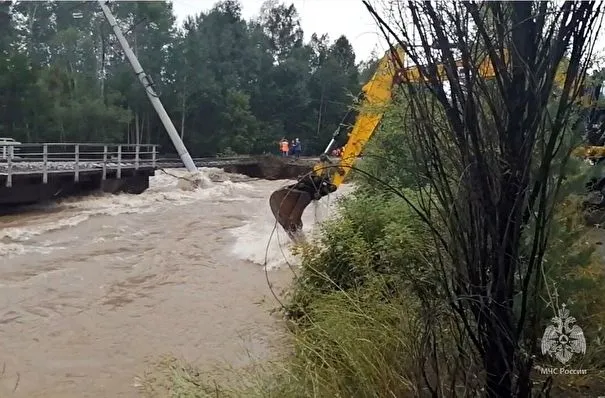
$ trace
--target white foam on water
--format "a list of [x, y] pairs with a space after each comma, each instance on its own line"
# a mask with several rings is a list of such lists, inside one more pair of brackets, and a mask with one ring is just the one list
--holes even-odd
[[201, 200], [218, 200], [226, 198], [237, 198], [245, 195], [254, 188], [247, 183], [233, 181], [244, 180], [245, 176], [229, 175], [220, 169], [205, 168], [200, 169], [201, 187], [192, 191], [186, 191], [179, 189], [177, 185], [179, 179], [188, 173], [180, 169], [166, 170], [167, 174], [161, 171], [157, 171], [155, 176], [150, 179], [150, 188], [138, 195], [124, 194], [104, 194], [94, 195], [82, 198], [69, 198], [61, 202], [59, 206], [64, 211], [57, 213], [49, 214], [48, 219], [53, 221], [40, 222], [40, 217], [28, 219], [27, 215], [23, 215], [23, 222], [16, 226], [10, 226], [0, 229], [0, 256], [14, 256], [32, 252], [46, 252], [50, 250], [51, 242], [42, 246], [23, 244], [35, 237], [50, 232], [73, 227], [87, 220], [91, 217], [102, 215], [114, 216], [122, 214], [136, 214], [153, 212], [168, 204], [172, 207], [191, 203]]
[[[177, 187], [179, 178], [188, 178], [188, 172], [176, 169], [178, 170], [167, 170], [168, 174], [158, 171], [156, 176], [151, 179], [149, 189], [139, 195], [121, 194], [112, 195], [108, 194], [85, 198], [71, 201], [67, 206], [77, 209], [86, 214], [103, 215], [138, 214], [156, 211], [163, 203], [172, 206], [184, 205], [201, 200], [217, 200], [224, 197], [232, 197], [245, 194], [251, 189], [250, 185], [240, 182], [233, 182], [228, 180], [229, 176], [220, 169], [200, 169], [200, 177], [204, 183], [196, 190], [182, 190]], [[223, 177], [226, 181], [213, 182], [218, 176]]]
[[21, 255], [25, 253], [26, 249], [24, 245], [13, 243], [0, 243], [0, 256], [4, 258], [5, 257], [12, 257], [16, 255]]
[[[242, 226], [230, 230], [236, 240], [231, 253], [241, 259], [265, 266], [270, 270], [281, 268], [285, 266], [300, 266], [300, 258], [292, 254], [293, 244], [281, 226], [276, 222], [269, 205], [269, 197], [272, 192], [267, 192], [266, 198], [263, 199], [263, 206], [253, 218]], [[338, 192], [323, 198], [319, 201], [311, 203], [302, 215], [303, 227], [303, 232], [309, 241], [320, 232], [320, 227], [323, 222], [336, 215], [336, 209], [337, 199], [352, 191], [352, 185], [349, 184], [340, 188]]]
[[0, 242], [0, 257], [4, 260], [30, 253], [48, 254], [54, 250], [61, 249], [65, 249], [65, 247], [52, 247], [44, 245], [26, 245], [18, 243], [4, 243]]
[[51, 223], [27, 225], [20, 227], [8, 227], [0, 229], [0, 241], [6, 240], [15, 241], [25, 241], [44, 233], [75, 226], [85, 221], [90, 217], [86, 214], [82, 214], [66, 218], [60, 219]]

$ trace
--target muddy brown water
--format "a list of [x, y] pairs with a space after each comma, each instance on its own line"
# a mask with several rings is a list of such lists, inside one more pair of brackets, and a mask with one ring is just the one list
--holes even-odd
[[[268, 310], [277, 305], [269, 290], [263, 265], [266, 258], [269, 278], [279, 287], [285, 287], [292, 276], [285, 262], [297, 263], [289, 252], [284, 232], [278, 229], [266, 249], [275, 224], [268, 205], [269, 193], [289, 182], [255, 180], [214, 170], [205, 170], [206, 182], [204, 189], [188, 192], [177, 189], [175, 177], [160, 174], [152, 180], [150, 190], [140, 195], [103, 195], [32, 208], [0, 218], [0, 369], [4, 369], [0, 382], [0, 397], [139, 397], [135, 381], [160, 355], [171, 354], [204, 368], [219, 364], [244, 365], [252, 358], [268, 358], [278, 350], [282, 328]], [[317, 222], [333, 214], [332, 198], [326, 198], [305, 212], [305, 228], [310, 234], [317, 230]]]

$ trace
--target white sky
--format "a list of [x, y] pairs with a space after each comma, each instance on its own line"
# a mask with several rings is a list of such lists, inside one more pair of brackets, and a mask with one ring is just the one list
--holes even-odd
[[[294, 4], [299, 14], [306, 41], [310, 39], [312, 33], [322, 34], [327, 33], [332, 41], [336, 40], [339, 36], [344, 34], [351, 43], [355, 51], [357, 61], [367, 60], [371, 55], [372, 51], [376, 50], [379, 55], [383, 55], [387, 48], [379, 33], [378, 28], [365, 7], [360, 0], [280, 0], [279, 3]], [[211, 9], [219, 0], [172, 0], [174, 12], [180, 25], [188, 15], [193, 15]], [[247, 20], [257, 16], [264, 0], [240, 0], [243, 18]]]

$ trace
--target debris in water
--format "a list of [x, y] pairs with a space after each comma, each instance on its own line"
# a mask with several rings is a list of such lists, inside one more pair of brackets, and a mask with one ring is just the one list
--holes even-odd
[[177, 187], [182, 190], [188, 191], [192, 191], [198, 188], [207, 188], [212, 186], [212, 181], [204, 174], [200, 172], [193, 173], [187, 173], [179, 178], [177, 183]]

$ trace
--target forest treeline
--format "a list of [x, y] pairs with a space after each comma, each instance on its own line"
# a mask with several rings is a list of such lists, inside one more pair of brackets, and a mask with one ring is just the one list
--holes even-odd
[[[256, 19], [247, 21], [242, 18], [242, 4], [236, 0], [222, 0], [208, 11], [187, 18], [181, 26], [177, 25], [171, 2], [111, 2], [110, 7], [144, 69], [154, 82], [154, 87], [188, 148], [194, 156], [210, 156], [223, 153], [259, 153], [276, 151], [281, 137], [302, 139], [304, 154], [312, 154], [321, 151], [331, 135], [347, 114], [374, 61], [358, 62], [349, 40], [344, 35], [333, 41], [325, 34], [315, 34], [305, 43], [299, 17], [295, 6], [271, 1], [265, 2]], [[0, 136], [11, 137], [23, 142], [94, 142], [161, 143], [164, 152], [174, 152], [171, 142], [96, 2], [70, 2], [0, 1]]]

